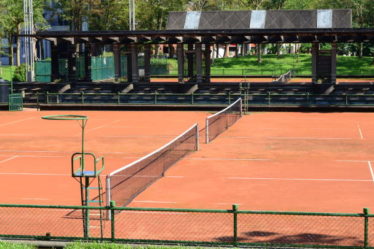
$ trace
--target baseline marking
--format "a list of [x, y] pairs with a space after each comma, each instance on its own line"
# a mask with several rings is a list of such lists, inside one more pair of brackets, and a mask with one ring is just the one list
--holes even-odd
[[143, 201], [133, 201], [131, 202], [138, 203], [153, 203], [168, 204], [174, 204], [178, 202], [163, 201], [155, 201], [149, 200], [145, 200]]
[[359, 124], [357, 124], [358, 131], [360, 136], [360, 139], [363, 140], [364, 138], [362, 131], [362, 130]]
[[290, 181], [331, 181], [340, 182], [338, 181], [345, 182], [369, 182], [374, 181], [374, 179], [367, 180], [357, 179], [358, 180], [354, 179], [312, 179], [294, 178], [260, 178], [242, 177], [228, 177], [225, 179], [234, 180], [271, 180]]
[[373, 169], [371, 163], [371, 161], [367, 161], [371, 175], [373, 183], [374, 181], [374, 176]]
[[113, 121], [109, 123], [104, 124], [104, 125], [93, 128], [88, 130], [87, 132], [89, 132], [97, 130], [103, 128], [107, 126], [111, 126], [109, 125], [120, 122], [122, 120], [117, 120]]
[[19, 123], [27, 120], [34, 119], [36, 118], [34, 117], [29, 117], [31, 118], [27, 118], [23, 119], [10, 122], [6, 123], [0, 124], [0, 128], [1, 127], [14, 124], [17, 123]]

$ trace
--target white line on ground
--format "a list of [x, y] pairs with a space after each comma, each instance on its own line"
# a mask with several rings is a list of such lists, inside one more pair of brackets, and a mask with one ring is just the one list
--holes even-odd
[[368, 164], [372, 179], [373, 182], [374, 180], [374, 176], [373, 169], [371, 163], [371, 161], [368, 161]]
[[186, 158], [183, 160], [219, 160], [236, 161], [270, 161], [271, 159], [254, 158]]
[[120, 120], [115, 120], [109, 123], [104, 124], [104, 125], [93, 128], [88, 130], [87, 132], [89, 132], [97, 130], [108, 126], [112, 124], [114, 124], [120, 122]]
[[336, 160], [334, 161], [341, 162], [352, 162], [363, 163], [367, 163], [368, 160]]
[[21, 153], [63, 153], [67, 154], [70, 152], [60, 151], [54, 151], [38, 150], [33, 151], [31, 150], [0, 150], [0, 152], [4, 152]]
[[338, 181], [345, 182], [369, 182], [373, 180], [355, 179], [315, 179], [297, 178], [260, 178], [242, 177], [227, 177], [227, 179], [232, 180], [271, 180], [290, 181], [331, 181], [340, 182]]
[[164, 178], [183, 178], [186, 176], [164, 176]]
[[231, 205], [235, 204], [238, 205], [242, 205], [239, 203], [216, 203], [216, 205]]
[[154, 203], [169, 204], [174, 204], [178, 202], [161, 201], [143, 200], [145, 201], [132, 201], [135, 203]]
[[157, 135], [151, 135], [147, 136], [143, 135], [129, 135], [127, 136], [103, 136], [103, 138], [173, 138], [176, 136], [168, 135], [170, 136], [164, 135], [165, 136]]
[[0, 162], [1, 163], [3, 163], [14, 159], [20, 157], [18, 156], [12, 156], [8, 158], [1, 161]]
[[269, 139], [276, 139], [293, 140], [352, 140], [352, 138], [336, 138], [332, 137], [328, 138], [329, 137], [324, 138], [316, 137], [266, 137]]
[[34, 119], [35, 119], [34, 117], [31, 117], [23, 119], [10, 122], [6, 123], [0, 124], [0, 128], [1, 127], [14, 124], [17, 123], [19, 123], [27, 120]]
[[22, 200], [38, 200], [43, 201], [48, 200], [50, 199], [40, 198], [22, 198]]
[[58, 174], [42, 173], [30, 173], [14, 172], [0, 172], [0, 175], [20, 175], [37, 176], [72, 176], [69, 174]]
[[362, 130], [359, 124], [357, 124], [358, 132], [359, 130], [360, 139], [363, 140], [364, 138], [362, 131]]

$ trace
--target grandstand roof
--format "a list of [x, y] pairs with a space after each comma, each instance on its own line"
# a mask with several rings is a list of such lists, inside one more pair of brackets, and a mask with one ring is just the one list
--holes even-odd
[[302, 29], [218, 29], [194, 30], [190, 29], [172, 30], [148, 31], [143, 30], [139, 31], [127, 31], [129, 30], [117, 31], [45, 31], [39, 32], [32, 36], [38, 39], [54, 40], [59, 39], [75, 42], [91, 42], [114, 43], [152, 43], [156, 44], [161, 43], [251, 43], [299, 43], [322, 42], [336, 42], [340, 43], [353, 42], [374, 42], [374, 28], [333, 28], [325, 29], [306, 28]]

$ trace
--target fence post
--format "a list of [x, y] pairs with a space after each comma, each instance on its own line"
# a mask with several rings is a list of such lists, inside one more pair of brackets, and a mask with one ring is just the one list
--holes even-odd
[[369, 210], [368, 208], [364, 208], [363, 210], [364, 218], [364, 248], [367, 248], [369, 243], [368, 244], [369, 237], [368, 239], [369, 232], [368, 234], [369, 230], [368, 232], [369, 226], [369, 219], [368, 214], [369, 216]]
[[194, 104], [194, 93], [191, 93], [191, 104]]
[[231, 93], [229, 90], [228, 95], [228, 103], [230, 106], [231, 102]]
[[120, 98], [120, 92], [117, 92], [117, 104], [120, 104], [121, 103]]
[[81, 103], [84, 104], [84, 92], [82, 90], [81, 95]]
[[233, 244], [236, 248], [238, 241], [238, 218], [237, 220], [238, 212], [237, 214], [238, 209], [238, 205], [236, 204], [235, 203], [232, 207], [233, 217]]
[[47, 91], [46, 94], [46, 103], [49, 104], [49, 91]]
[[115, 239], [115, 209], [114, 209], [116, 205], [115, 202], [116, 201], [111, 201], [110, 204], [110, 211], [111, 227], [111, 240], [114, 241]]
[[155, 92], [154, 97], [154, 104], [157, 104], [157, 94], [159, 93]]
[[271, 94], [272, 93], [268, 92], [268, 106], [272, 105], [271, 104]]
[[348, 104], [348, 95], [345, 95], [345, 102], [347, 106]]

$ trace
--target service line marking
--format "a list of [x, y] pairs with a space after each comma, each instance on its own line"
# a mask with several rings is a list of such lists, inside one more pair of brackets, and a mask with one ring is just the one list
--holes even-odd
[[357, 124], [357, 126], [360, 138], [362, 141], [364, 138], [363, 133], [361, 128], [359, 124]]
[[0, 162], [1, 163], [3, 163], [14, 159], [20, 157], [18, 156], [12, 156], [8, 158], [1, 161]]
[[338, 181], [345, 182], [369, 182], [374, 180], [352, 179], [315, 179], [297, 178], [260, 178], [242, 177], [228, 177], [225, 179], [234, 180], [271, 180], [290, 181], [333, 181], [340, 182]]
[[371, 174], [372, 180], [374, 183], [374, 175], [372, 166], [371, 161], [367, 161], [369, 169]]
[[271, 159], [254, 158], [200, 158], [194, 157], [196, 158], [186, 158], [183, 160], [209, 160], [220, 161], [218, 160], [227, 161], [270, 161]]

